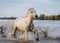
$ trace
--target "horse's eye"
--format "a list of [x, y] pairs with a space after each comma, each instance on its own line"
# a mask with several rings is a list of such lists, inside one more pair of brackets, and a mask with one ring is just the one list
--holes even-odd
[[33, 11], [30, 12], [33, 13]]

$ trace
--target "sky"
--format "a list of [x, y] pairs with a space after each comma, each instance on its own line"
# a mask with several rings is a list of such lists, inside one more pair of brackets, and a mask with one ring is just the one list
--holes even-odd
[[24, 17], [26, 14], [28, 8], [34, 8], [35, 9], [37, 14], [40, 15], [40, 14], [51, 15], [55, 15], [60, 14], [60, 0], [0, 0], [0, 17], [12, 17], [10, 16], [17, 17]]

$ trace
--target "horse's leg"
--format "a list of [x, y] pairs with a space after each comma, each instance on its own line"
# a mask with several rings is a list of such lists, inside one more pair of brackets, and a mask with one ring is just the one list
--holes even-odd
[[14, 36], [16, 39], [16, 31], [17, 27], [15, 28], [14, 26], [12, 36]]
[[28, 32], [29, 31], [25, 30], [25, 40], [28, 41]]
[[31, 31], [35, 33], [36, 40], [39, 41], [39, 35], [37, 30], [35, 29], [34, 29]]
[[25, 32], [21, 31], [20, 31], [20, 36]]

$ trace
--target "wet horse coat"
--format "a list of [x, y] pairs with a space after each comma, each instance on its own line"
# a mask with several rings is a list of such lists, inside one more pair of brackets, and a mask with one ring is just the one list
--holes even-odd
[[25, 36], [26, 34], [25, 39], [26, 40], [28, 40], [28, 31], [31, 31], [35, 33], [36, 35], [36, 39], [39, 40], [39, 35], [37, 30], [35, 29], [30, 29], [30, 28], [33, 23], [33, 19], [37, 18], [36, 11], [32, 8], [30, 8], [30, 10], [29, 8], [25, 18], [17, 18], [14, 23], [13, 28], [13, 34], [11, 35], [14, 35], [16, 31], [17, 27], [19, 31], [24, 32], [25, 32]]

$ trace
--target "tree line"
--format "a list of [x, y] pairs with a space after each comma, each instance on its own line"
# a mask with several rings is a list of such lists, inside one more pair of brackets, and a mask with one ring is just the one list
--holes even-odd
[[[60, 14], [56, 15], [51, 15], [47, 16], [44, 14], [40, 14], [37, 19], [38, 20], [60, 20]], [[18, 17], [0, 17], [0, 19], [8, 19], [9, 21], [9, 19], [13, 20], [17, 18]]]
[[41, 15], [37, 18], [40, 20], [60, 20], [60, 14], [56, 15], [51, 15], [47, 16], [44, 14], [39, 14]]

